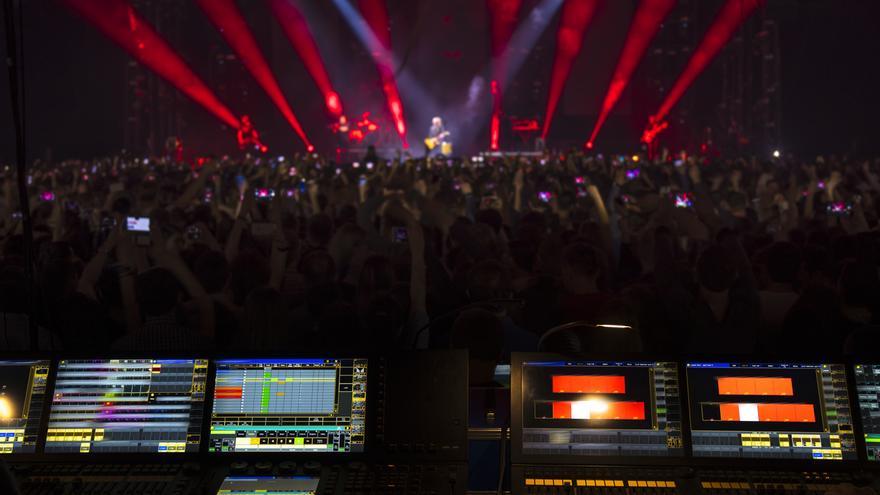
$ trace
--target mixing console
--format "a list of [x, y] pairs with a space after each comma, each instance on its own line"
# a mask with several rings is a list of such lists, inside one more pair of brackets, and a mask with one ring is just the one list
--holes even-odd
[[[494, 480], [509, 494], [770, 494], [823, 493], [841, 487], [880, 488], [880, 365], [868, 363], [591, 360], [550, 355], [515, 354], [509, 369], [510, 389], [478, 389], [469, 394], [480, 411], [468, 411], [468, 357], [460, 351], [431, 351], [378, 357], [354, 356], [220, 359], [115, 358], [0, 360], [0, 454], [5, 454], [16, 489], [0, 475], [0, 495], [119, 495], [464, 495], [479, 473], [481, 494], [498, 493]], [[496, 452], [490, 462], [468, 464], [481, 456], [469, 450], [469, 418], [498, 433], [480, 440], [498, 447], [476, 452]]]

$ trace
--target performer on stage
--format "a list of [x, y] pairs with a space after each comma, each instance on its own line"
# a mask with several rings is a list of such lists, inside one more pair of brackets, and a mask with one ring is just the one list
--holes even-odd
[[425, 140], [426, 150], [427, 148], [426, 157], [435, 156], [441, 153], [444, 157], [452, 154], [452, 145], [448, 138], [450, 134], [446, 129], [440, 116], [432, 118], [432, 124], [429, 130], [428, 136]]
[[249, 115], [243, 115], [241, 118], [240, 125], [237, 134], [238, 145], [241, 150], [246, 150], [250, 148], [253, 148], [263, 153], [267, 152], [268, 148], [260, 141], [258, 131], [253, 127]]

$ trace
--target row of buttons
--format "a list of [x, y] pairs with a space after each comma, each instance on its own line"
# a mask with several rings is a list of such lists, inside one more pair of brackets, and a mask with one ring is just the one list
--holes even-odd
[[541, 479], [527, 478], [524, 483], [528, 486], [567, 486], [590, 487], [622, 487], [655, 488], [676, 488], [676, 484], [674, 481], [640, 480], [584, 480], [580, 479], [576, 480], [560, 479]]

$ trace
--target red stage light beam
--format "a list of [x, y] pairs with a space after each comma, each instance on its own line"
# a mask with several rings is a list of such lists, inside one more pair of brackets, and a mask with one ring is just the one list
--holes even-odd
[[675, 83], [658, 110], [652, 117], [654, 122], [662, 122], [693, 82], [703, 71], [729, 40], [735, 31], [763, 2], [759, 0], [727, 0], [719, 12], [696, 50], [688, 62], [684, 70]]
[[675, 5], [676, 0], [642, 0], [634, 16], [619, 60], [604, 100], [600, 114], [586, 146], [591, 149], [600, 130], [628, 84], [635, 70], [652, 40], [658, 31], [663, 21]]
[[233, 112], [224, 105], [219, 99], [155, 30], [151, 25], [138, 15], [132, 7], [124, 0], [62, 0], [66, 5], [94, 26], [128, 53], [140, 63], [154, 72], [211, 113], [227, 125], [237, 130], [239, 123]]
[[297, 52], [324, 97], [326, 107], [329, 113], [337, 117], [343, 114], [343, 107], [339, 95], [333, 88], [322, 58], [304, 17], [293, 0], [267, 0], [270, 8], [291, 44]]
[[496, 79], [491, 82], [491, 92], [493, 99], [493, 112], [490, 124], [490, 150], [495, 151], [499, 150], [500, 132], [501, 94], [500, 85]]
[[581, 49], [584, 33], [596, 10], [599, 0], [566, 0], [561, 15], [560, 25], [557, 34], [557, 44], [552, 73], [548, 100], [542, 133], [542, 137], [546, 140], [554, 114], [574, 61]]
[[391, 59], [392, 47], [387, 11], [383, 0], [358, 0], [358, 7], [365, 21], [372, 31], [376, 38], [382, 46], [382, 53], [373, 53], [380, 76], [383, 90], [388, 106], [404, 148], [409, 147], [406, 137], [407, 130], [402, 101], [400, 97], [393, 69], [393, 63]]
[[490, 149], [494, 151], [499, 150], [500, 132], [500, 123], [502, 108], [502, 92], [500, 83], [504, 78], [507, 68], [507, 61], [504, 55], [506, 51], [515, 27], [521, 0], [487, 0], [490, 16], [491, 50], [493, 65], [493, 74], [491, 85], [493, 100], [493, 108], [490, 129]]
[[284, 96], [267, 62], [257, 44], [245, 21], [233, 0], [196, 0], [196, 2], [236, 53], [250, 73], [251, 73], [310, 151], [313, 147]]

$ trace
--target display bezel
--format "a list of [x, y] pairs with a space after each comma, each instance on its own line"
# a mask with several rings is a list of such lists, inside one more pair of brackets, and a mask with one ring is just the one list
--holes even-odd
[[[367, 455], [371, 448], [371, 426], [374, 397], [370, 390], [376, 390], [374, 381], [375, 374], [372, 370], [377, 362], [373, 355], [367, 353], [346, 352], [342, 353], [327, 353], [320, 357], [316, 357], [316, 353], [300, 353], [287, 355], [277, 354], [264, 354], [247, 356], [239, 355], [229, 355], [217, 356], [211, 360], [211, 370], [209, 388], [210, 399], [209, 408], [206, 412], [203, 428], [202, 452], [210, 458], [229, 458], [239, 456], [250, 458], [258, 458], [262, 457], [273, 458], [279, 457], [328, 459], [343, 456], [350, 456], [354, 458]], [[213, 452], [209, 451], [208, 445], [211, 440], [210, 435], [211, 422], [214, 403], [214, 393], [216, 381], [217, 363], [221, 361], [248, 360], [307, 360], [310, 359], [367, 359], [367, 394], [366, 398], [364, 444], [363, 452], [333, 452], [323, 453], [308, 451], [301, 452], [289, 451], [253, 451]]]
[[582, 362], [618, 362], [625, 361], [642, 363], [657, 362], [668, 362], [675, 363], [680, 385], [682, 380], [680, 364], [676, 359], [649, 359], [645, 356], [633, 355], [626, 356], [618, 355], [613, 357], [593, 355], [572, 356], [544, 353], [513, 353], [511, 360], [511, 459], [514, 464], [536, 464], [545, 465], [550, 464], [573, 465], [595, 464], [608, 465], [644, 465], [648, 463], [661, 466], [674, 465], [681, 465], [688, 453], [687, 424], [685, 416], [685, 404], [680, 402], [682, 413], [682, 454], [674, 456], [584, 456], [580, 457], [563, 455], [527, 454], [523, 452], [522, 444], [523, 432], [523, 414], [522, 410], [523, 392], [523, 364], [527, 362], [544, 361], [550, 362], [568, 360]]

